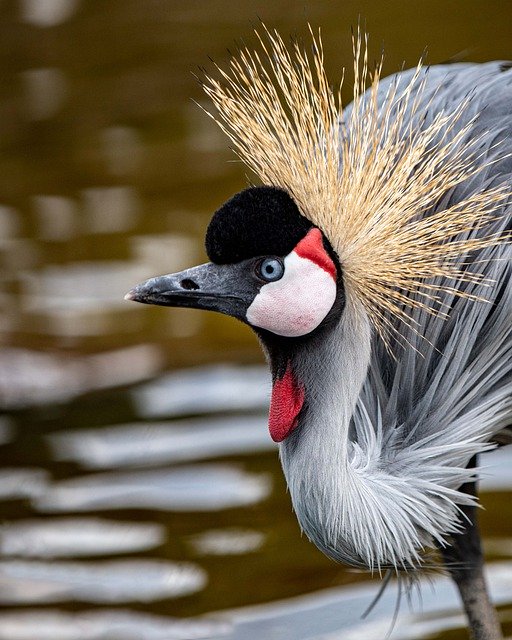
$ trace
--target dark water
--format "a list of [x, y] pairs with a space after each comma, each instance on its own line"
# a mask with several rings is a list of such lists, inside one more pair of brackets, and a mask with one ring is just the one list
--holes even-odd
[[[414, 64], [427, 46], [431, 63], [457, 58], [481, 61], [511, 58], [512, 5], [501, 2], [246, 2], [162, 0], [3, 0], [0, 4], [0, 401], [0, 509], [0, 640], [161, 640], [203, 638], [317, 640], [384, 638], [392, 617], [397, 593], [392, 588], [369, 619], [360, 618], [379, 584], [329, 561], [300, 536], [266, 424], [269, 380], [254, 338], [246, 328], [229, 319], [193, 311], [151, 308], [122, 301], [125, 291], [148, 276], [180, 269], [205, 259], [200, 239], [213, 209], [246, 183], [244, 168], [234, 162], [224, 138], [191, 100], [204, 101], [192, 72], [212, 58], [222, 61], [236, 38], [252, 39], [250, 22], [260, 17], [285, 33], [304, 32], [305, 19], [322, 26], [329, 69], [334, 81], [343, 62], [350, 64], [350, 26], [366, 19], [375, 57], [385, 43], [387, 71]], [[508, 633], [512, 633], [512, 456], [506, 450], [490, 456], [481, 516], [492, 590]], [[403, 606], [393, 638], [464, 638], [463, 622], [452, 586], [443, 578], [434, 578], [435, 588], [423, 587], [423, 605]]]

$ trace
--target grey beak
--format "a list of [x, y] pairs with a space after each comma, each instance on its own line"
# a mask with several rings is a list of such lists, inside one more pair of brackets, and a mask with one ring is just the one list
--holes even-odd
[[174, 307], [187, 307], [214, 311], [233, 316], [246, 322], [246, 312], [257, 292], [251, 278], [248, 278], [246, 261], [240, 263], [220, 265], [212, 263], [207, 263], [173, 274], [165, 275], [153, 278], [136, 286], [126, 294], [125, 299], [142, 303]]

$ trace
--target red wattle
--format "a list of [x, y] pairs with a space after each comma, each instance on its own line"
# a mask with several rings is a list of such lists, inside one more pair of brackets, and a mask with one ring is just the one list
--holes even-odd
[[298, 415], [302, 408], [304, 401], [304, 389], [300, 387], [292, 372], [290, 364], [289, 364], [283, 377], [274, 381], [272, 392], [269, 415], [269, 429], [272, 439], [276, 442], [282, 442], [297, 425], [298, 421]]

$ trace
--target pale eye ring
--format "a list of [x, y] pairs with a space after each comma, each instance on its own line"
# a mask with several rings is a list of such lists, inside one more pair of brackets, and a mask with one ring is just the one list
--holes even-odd
[[282, 278], [284, 274], [284, 265], [282, 259], [275, 257], [267, 257], [258, 262], [256, 266], [256, 273], [258, 277], [266, 282], [273, 282]]

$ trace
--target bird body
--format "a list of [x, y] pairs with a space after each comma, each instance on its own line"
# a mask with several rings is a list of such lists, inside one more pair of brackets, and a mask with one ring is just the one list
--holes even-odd
[[321, 42], [313, 37], [313, 60], [295, 44], [290, 53], [277, 33], [266, 31], [259, 37], [263, 55], [243, 50], [219, 80], [207, 79], [205, 87], [218, 112], [214, 118], [231, 139], [238, 154], [264, 183], [235, 195], [214, 214], [205, 238], [210, 263], [135, 286], [127, 298], [145, 303], [202, 308], [228, 314], [250, 325], [256, 331], [271, 368], [273, 387], [269, 416], [270, 433], [277, 442], [295, 513], [304, 532], [326, 554], [335, 560], [374, 571], [385, 569], [408, 572], [431, 564], [430, 548], [452, 546], [469, 526], [462, 513], [477, 502], [464, 488], [476, 478], [472, 463], [476, 455], [493, 447], [492, 440], [512, 423], [512, 296], [510, 232], [512, 213], [512, 71], [506, 63], [462, 64], [414, 69], [380, 80], [380, 66], [368, 82], [366, 54], [356, 37], [354, 101], [344, 110], [325, 79]]
[[[370, 329], [355, 301], [347, 305], [338, 327], [305, 355], [295, 359], [300, 379], [315, 392], [315, 406], [309, 405], [305, 428], [282, 443], [280, 454], [297, 517], [306, 533], [324, 553], [345, 563], [372, 568], [393, 567], [409, 568], [421, 566], [420, 551], [461, 529], [458, 507], [474, 499], [456, 491], [475, 474], [466, 464], [476, 454], [489, 449], [491, 437], [512, 423], [512, 310], [511, 247], [505, 243], [481, 249], [468, 269], [486, 274], [487, 285], [454, 280], [453, 288], [480, 298], [475, 300], [452, 293], [443, 297], [444, 315], [433, 315], [421, 307], [411, 310], [409, 327], [401, 323], [400, 332], [407, 349], [395, 342], [390, 351]], [[498, 62], [482, 65], [456, 65], [428, 69], [422, 97], [425, 104], [435, 100], [423, 114], [426, 127], [439, 109], [455, 111], [470, 89], [470, 107], [457, 124], [462, 128], [479, 114], [466, 134], [468, 141], [479, 138], [478, 152], [489, 165], [485, 170], [446, 192], [437, 207], [451, 207], [482, 188], [510, 182], [512, 168], [512, 75], [502, 71]], [[491, 232], [502, 236], [512, 225], [512, 202], [504, 200]], [[412, 71], [384, 80], [382, 90], [397, 80], [406, 83]], [[474, 229], [466, 235], [478, 235], [481, 231]], [[320, 390], [318, 381], [327, 381]]]

